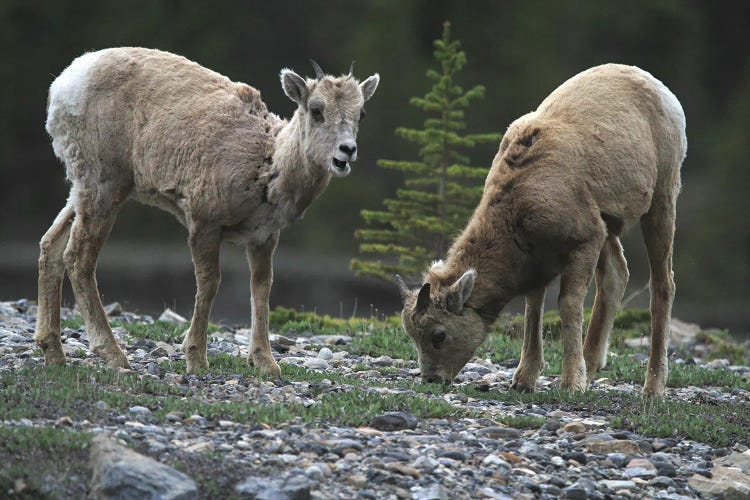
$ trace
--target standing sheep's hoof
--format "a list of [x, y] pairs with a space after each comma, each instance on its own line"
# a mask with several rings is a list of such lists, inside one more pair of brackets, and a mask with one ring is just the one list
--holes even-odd
[[48, 366], [64, 366], [66, 363], [66, 356], [62, 348], [62, 344], [59, 342], [48, 343], [44, 341], [37, 341], [37, 345], [42, 349], [45, 357], [45, 364]]
[[261, 374], [274, 376], [280, 378], [281, 376], [281, 371], [279, 366], [270, 353], [266, 353], [262, 351], [257, 351], [248, 357], [248, 364], [257, 368]]

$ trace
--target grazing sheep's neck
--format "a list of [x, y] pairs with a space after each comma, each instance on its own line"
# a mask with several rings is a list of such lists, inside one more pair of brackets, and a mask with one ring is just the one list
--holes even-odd
[[473, 290], [465, 306], [477, 311], [488, 326], [492, 324], [508, 302], [517, 295], [517, 274], [524, 261], [524, 257], [516, 245], [504, 224], [493, 224], [492, 230], [488, 230], [487, 220], [492, 218], [483, 215], [480, 211], [473, 217], [463, 232], [456, 240], [450, 249], [444, 263], [435, 265], [429, 272], [430, 281], [439, 288], [448, 287], [461, 277], [468, 269], [474, 269], [477, 273]]
[[273, 158], [272, 177], [277, 178], [275, 190], [282, 199], [294, 207], [295, 218], [301, 217], [307, 207], [323, 191], [330, 181], [332, 176], [327, 167], [315, 164], [308, 157], [304, 148], [304, 127], [296, 111], [294, 117], [276, 134]]

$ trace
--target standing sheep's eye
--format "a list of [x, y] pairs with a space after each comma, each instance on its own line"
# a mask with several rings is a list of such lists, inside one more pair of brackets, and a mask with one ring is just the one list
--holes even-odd
[[446, 336], [445, 332], [439, 331], [441, 332], [436, 332], [432, 337], [432, 345], [435, 350], [440, 349], [441, 345], [442, 345], [446, 338]]
[[310, 108], [310, 112], [313, 118], [316, 122], [321, 123], [324, 121], [323, 110], [322, 106], [316, 106], [312, 107], [312, 105]]
[[360, 117], [359, 119], [360, 121], [365, 117], [366, 113], [367, 112], [363, 109], [361, 109], [360, 113]]

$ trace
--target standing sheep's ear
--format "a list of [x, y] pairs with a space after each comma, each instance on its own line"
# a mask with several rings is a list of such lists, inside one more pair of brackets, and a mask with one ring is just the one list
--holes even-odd
[[360, 88], [362, 92], [365, 101], [369, 100], [375, 92], [378, 86], [380, 77], [378, 73], [375, 74], [366, 79], [364, 82], [360, 83]]
[[465, 304], [472, 293], [477, 273], [474, 269], [470, 269], [461, 276], [450, 288], [447, 297], [446, 306], [449, 311], [455, 314], [460, 314], [462, 311]]
[[281, 71], [280, 76], [282, 87], [285, 94], [293, 101], [299, 105], [304, 107], [306, 103], [308, 95], [308, 90], [305, 80], [293, 71], [285, 68]]

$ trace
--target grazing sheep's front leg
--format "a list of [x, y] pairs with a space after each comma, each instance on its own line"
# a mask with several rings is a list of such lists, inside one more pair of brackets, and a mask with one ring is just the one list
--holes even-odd
[[610, 236], [605, 243], [600, 254], [596, 270], [596, 294], [591, 318], [586, 335], [584, 345], [584, 356], [586, 363], [588, 381], [592, 380], [598, 371], [606, 366], [609, 335], [612, 330], [616, 314], [620, 308], [629, 277], [627, 265], [619, 238], [615, 236]]
[[213, 228], [208, 230], [195, 229], [191, 230], [189, 241], [196, 278], [196, 293], [194, 309], [190, 327], [187, 333], [182, 347], [186, 356], [187, 368], [187, 373], [195, 373], [208, 368], [207, 349], [207, 330], [211, 308], [218, 289], [221, 277], [219, 264], [220, 236], [219, 230]]
[[573, 252], [570, 256], [569, 262], [561, 274], [559, 305], [562, 329], [563, 354], [561, 384], [562, 389], [582, 391], [587, 389], [586, 365], [583, 357], [582, 340], [583, 312], [585, 297], [597, 263], [602, 243], [597, 242], [593, 244], [589, 244]]
[[650, 283], [651, 345], [643, 391], [644, 395], [655, 396], [664, 396], [668, 375], [668, 351], [672, 305], [675, 293], [675, 286], [672, 267], [673, 243], [675, 228], [676, 192], [662, 200], [656, 200], [647, 214], [642, 217], [641, 224], [650, 265]]
[[519, 365], [514, 374], [511, 389], [523, 392], [533, 392], [538, 378], [544, 367], [543, 345], [542, 341], [543, 309], [546, 287], [542, 287], [526, 296], [523, 345]]
[[247, 244], [246, 251], [251, 270], [252, 331], [248, 363], [258, 368], [261, 373], [280, 376], [281, 372], [279, 366], [273, 357], [268, 337], [269, 305], [270, 292], [273, 279], [273, 256], [278, 240], [278, 233], [274, 233], [266, 242], [261, 245]]

